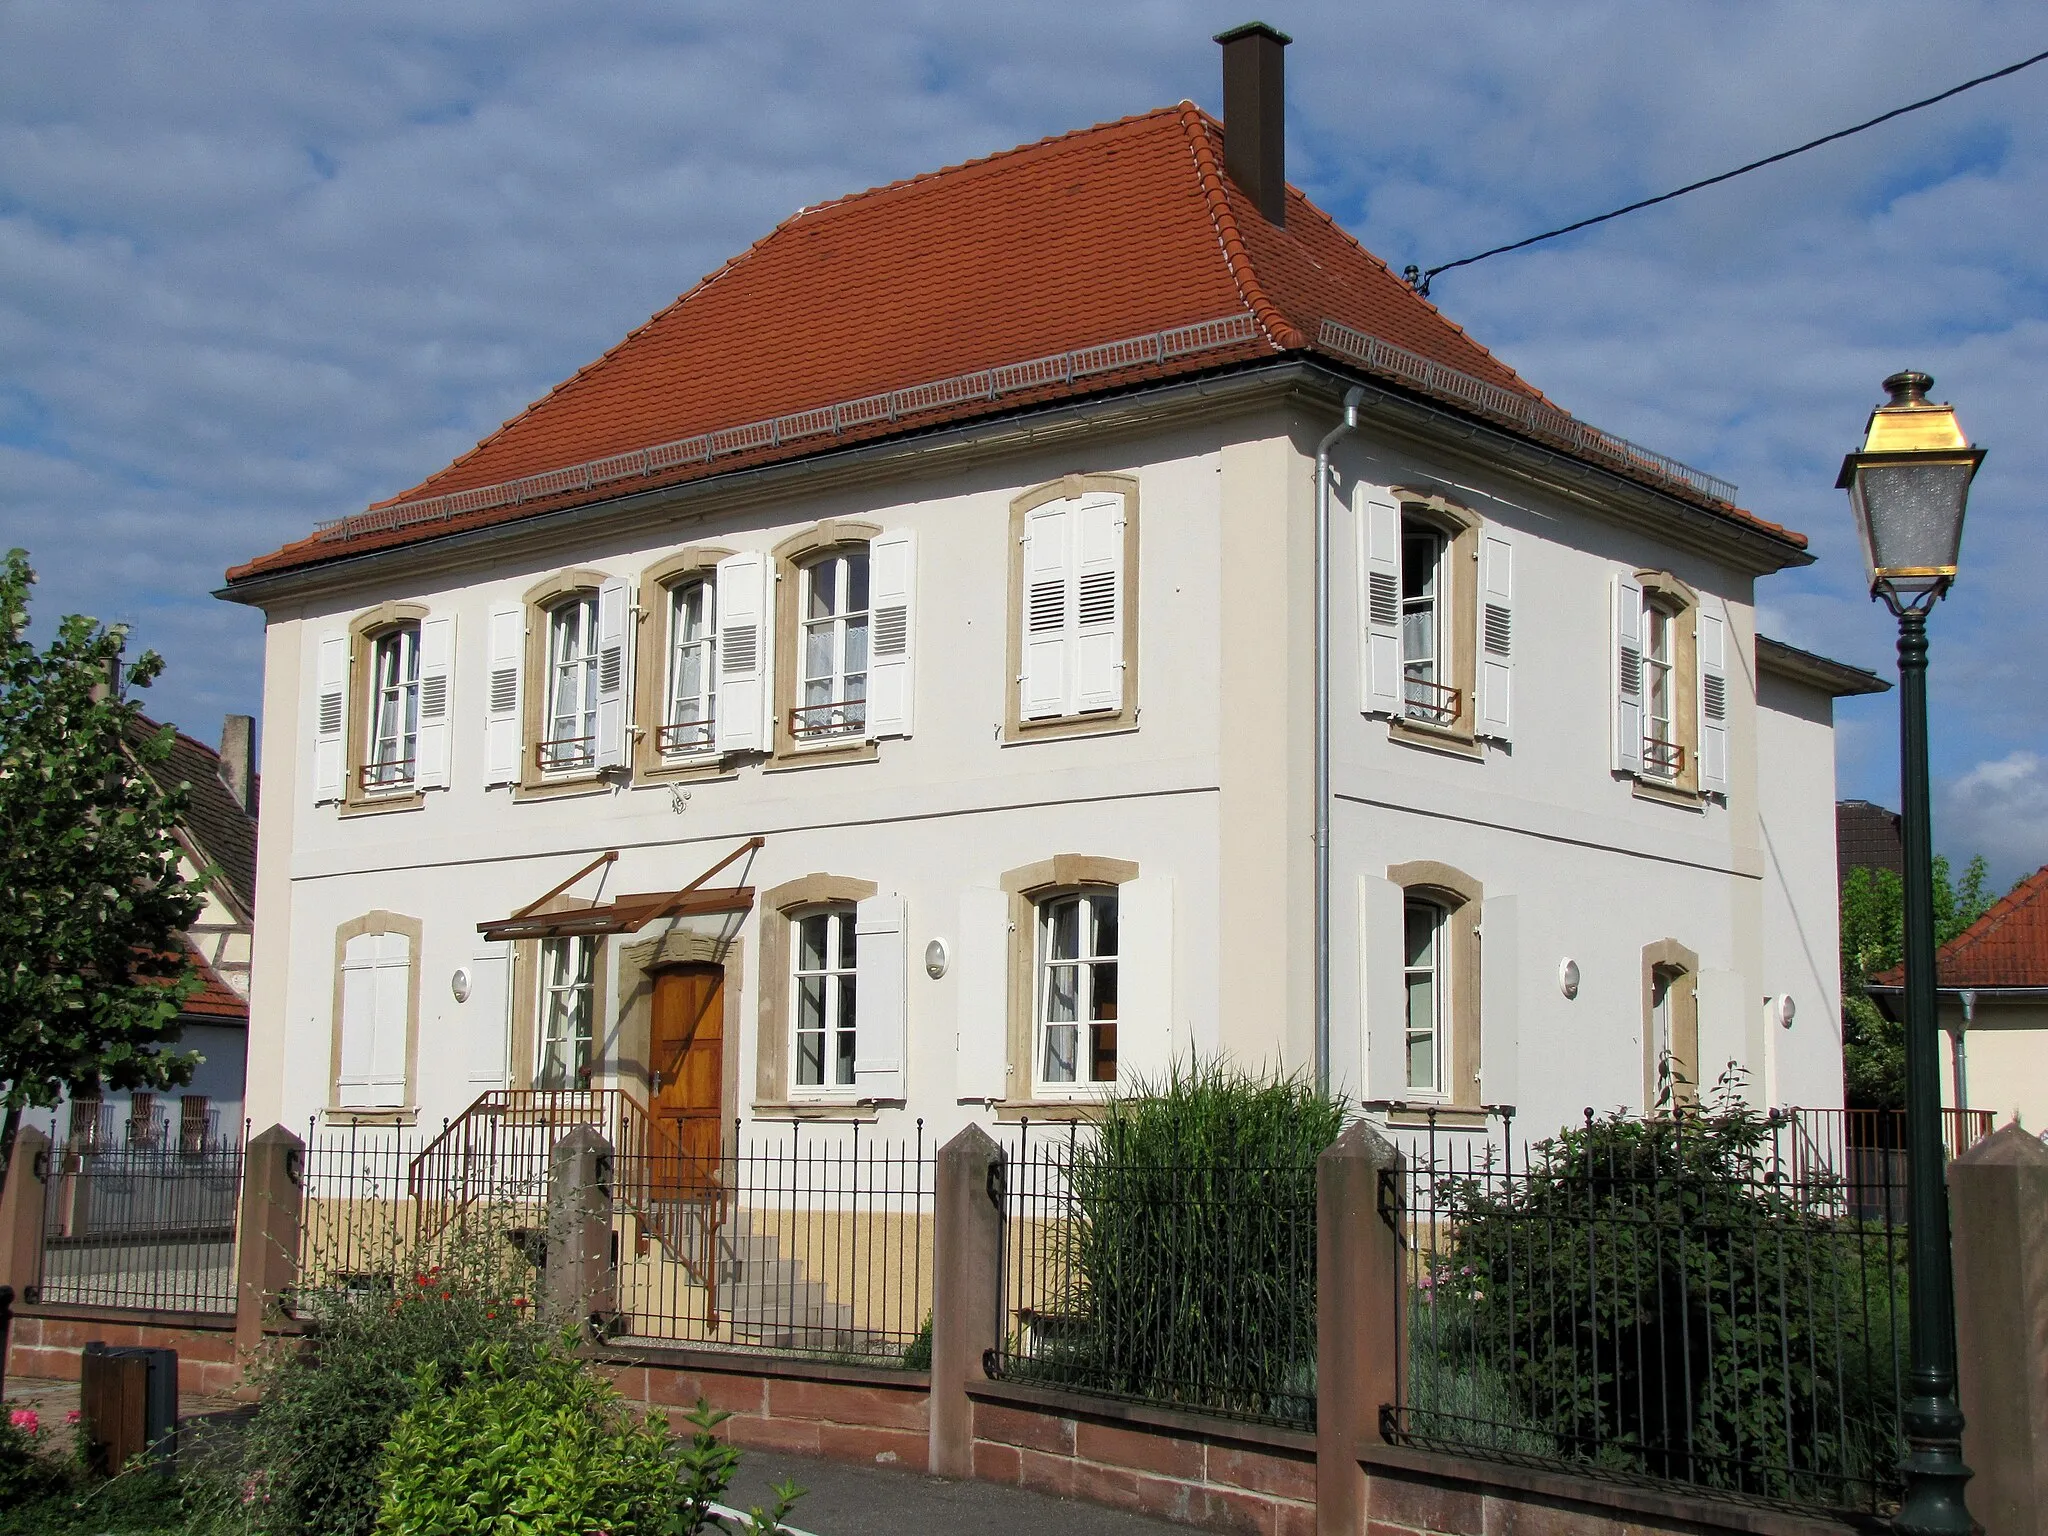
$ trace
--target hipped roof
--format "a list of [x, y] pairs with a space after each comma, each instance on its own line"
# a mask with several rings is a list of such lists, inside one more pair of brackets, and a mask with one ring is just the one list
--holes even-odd
[[[1359, 373], [1378, 374], [1771, 536], [1795, 559], [1805, 540], [1675, 477], [1652, 456], [1573, 422], [1290, 187], [1285, 228], [1267, 223], [1222, 170], [1222, 125], [1185, 101], [800, 211], [440, 472], [357, 516], [227, 572], [230, 583], [912, 431], [1284, 356], [1320, 354]], [[993, 369], [989, 388], [960, 380]]]
[[[1938, 949], [1936, 967], [1939, 990], [2018, 988], [2048, 988], [2048, 866], [2025, 879], [1969, 927]], [[1904, 967], [1897, 967], [1872, 978], [1872, 986], [1888, 990], [1904, 986]]]

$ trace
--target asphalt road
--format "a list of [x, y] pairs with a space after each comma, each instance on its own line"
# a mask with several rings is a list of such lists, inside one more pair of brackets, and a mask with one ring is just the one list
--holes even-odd
[[788, 1477], [809, 1491], [788, 1517], [794, 1528], [819, 1536], [892, 1536], [907, 1532], [970, 1533], [974, 1536], [1161, 1536], [1186, 1529], [1169, 1523], [1016, 1488], [973, 1482], [953, 1482], [901, 1469], [848, 1465], [748, 1448], [725, 1503], [741, 1509], [768, 1503], [770, 1485]]

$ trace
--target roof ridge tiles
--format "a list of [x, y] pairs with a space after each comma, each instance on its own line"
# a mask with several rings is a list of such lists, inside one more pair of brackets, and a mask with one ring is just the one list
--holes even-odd
[[1307, 337], [1265, 292], [1238, 227], [1207, 130], [1206, 115], [1194, 103], [1183, 101], [1178, 109], [1208, 213], [1223, 259], [1246, 305], [1277, 348], [1290, 350], [1306, 347]]
[[1942, 957], [1959, 957], [1992, 939], [2012, 921], [2024, 915], [2026, 910], [2048, 887], [2048, 867], [2043, 867], [2021, 881], [1995, 902], [1973, 923], [1941, 948]]

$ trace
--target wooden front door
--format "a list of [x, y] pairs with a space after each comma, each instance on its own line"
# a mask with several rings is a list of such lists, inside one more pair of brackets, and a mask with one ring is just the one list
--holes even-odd
[[650, 1034], [653, 1117], [668, 1134], [659, 1139], [682, 1149], [682, 1163], [667, 1178], [659, 1166], [655, 1176], [673, 1198], [696, 1198], [716, 1180], [723, 1120], [723, 968], [714, 964], [693, 964], [659, 971], [654, 978]]

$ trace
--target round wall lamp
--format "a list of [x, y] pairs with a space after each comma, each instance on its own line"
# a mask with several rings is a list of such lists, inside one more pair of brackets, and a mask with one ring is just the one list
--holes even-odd
[[1796, 1014], [1796, 1002], [1790, 994], [1779, 995], [1773, 1004], [1772, 1013], [1777, 1023], [1782, 1027], [1788, 1029], [1792, 1027]]
[[928, 976], [934, 980], [942, 978], [945, 974], [948, 966], [949, 953], [946, 943], [943, 939], [935, 938], [928, 942], [924, 954], [924, 963]]
[[467, 967], [458, 967], [452, 974], [450, 981], [451, 991], [457, 1003], [466, 1002], [470, 994], [472, 985], [472, 975]]
[[1561, 993], [1568, 1000], [1575, 999], [1579, 993], [1581, 982], [1580, 968], [1575, 960], [1567, 958], [1560, 963], [1558, 974], [1558, 982]]

